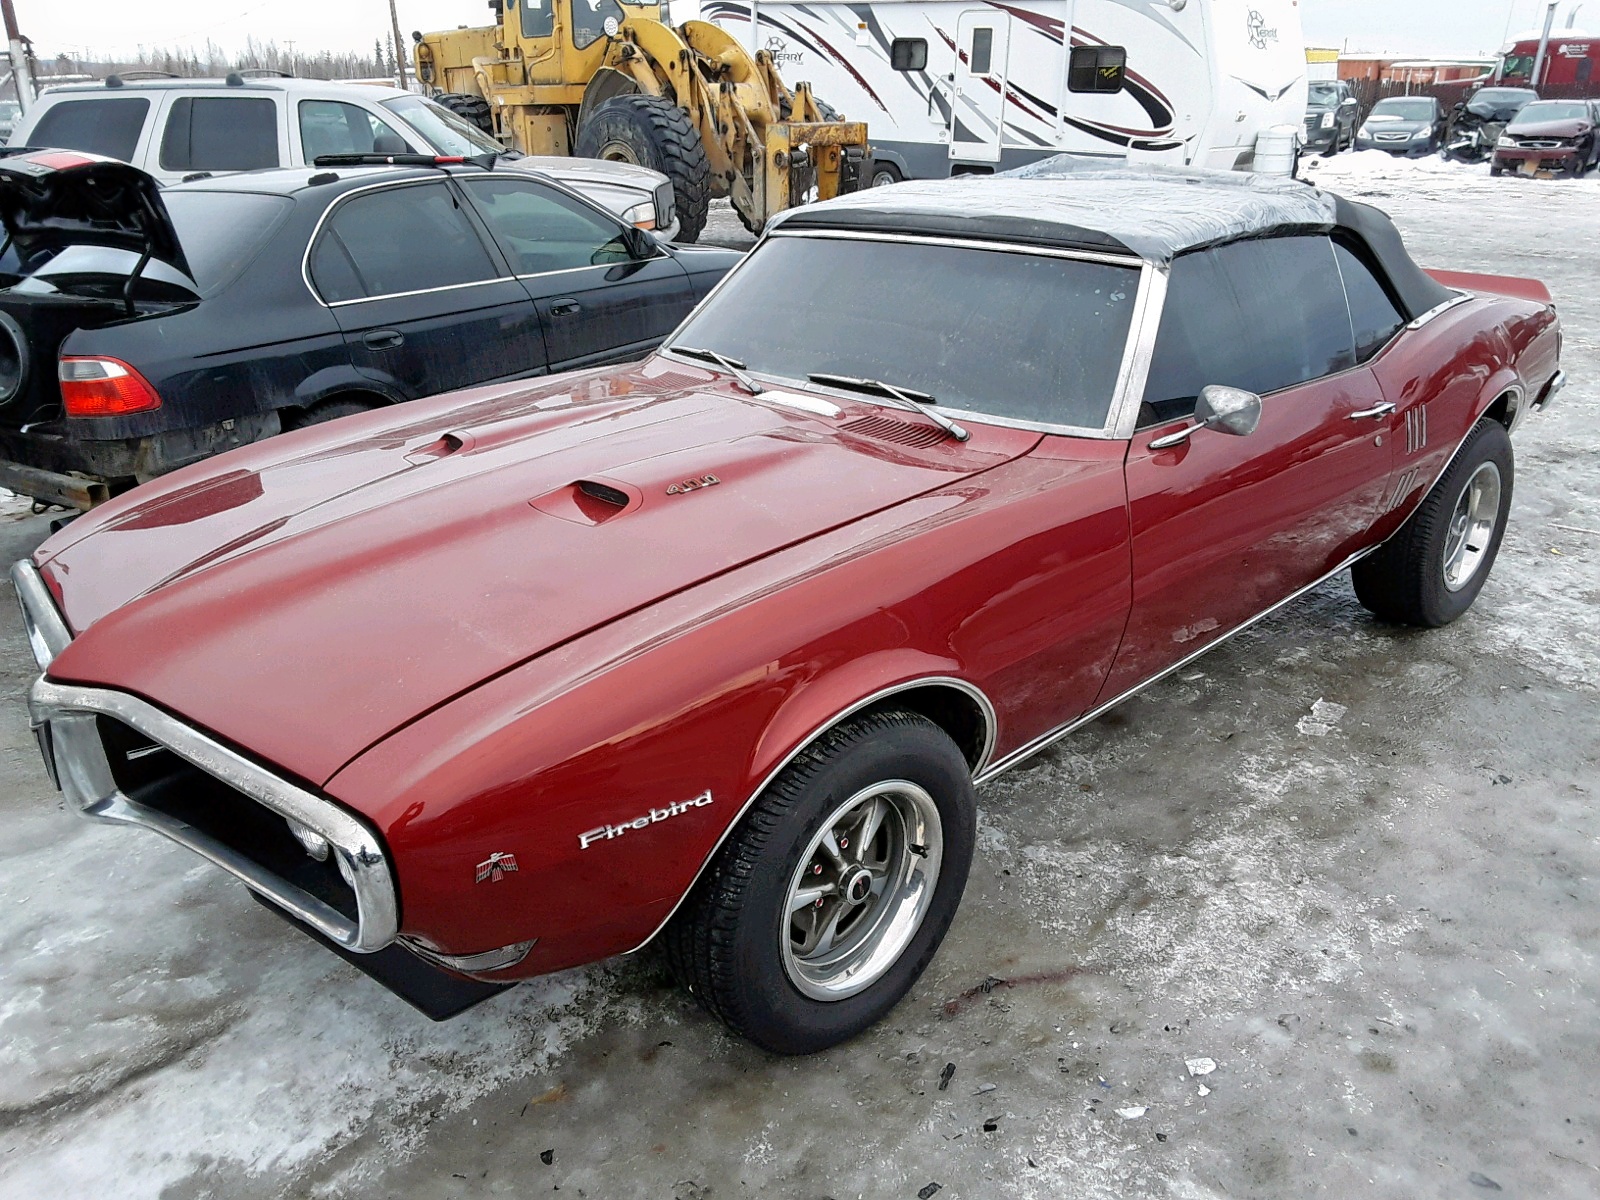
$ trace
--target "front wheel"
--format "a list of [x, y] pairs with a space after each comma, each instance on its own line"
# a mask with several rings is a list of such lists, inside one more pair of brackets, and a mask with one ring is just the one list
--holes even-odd
[[1491, 572], [1504, 535], [1514, 485], [1514, 456], [1509, 434], [1499, 422], [1487, 417], [1478, 422], [1447, 471], [1404, 525], [1383, 547], [1354, 565], [1352, 578], [1359, 601], [1383, 621], [1437, 628], [1455, 621], [1471, 607]]
[[679, 229], [676, 240], [687, 244], [697, 240], [707, 221], [710, 191], [710, 168], [700, 133], [684, 108], [662, 97], [643, 94], [623, 94], [607, 100], [587, 115], [577, 134], [575, 155], [649, 167], [667, 176], [673, 184]]
[[706, 1009], [736, 1033], [777, 1054], [815, 1053], [849, 1039], [877, 1022], [901, 1000], [932, 959], [953, 918], [966, 883], [974, 846], [975, 798], [968, 764], [952, 740], [929, 720], [910, 712], [888, 711], [852, 719], [820, 738], [777, 776], [726, 842], [665, 934], [668, 963]]

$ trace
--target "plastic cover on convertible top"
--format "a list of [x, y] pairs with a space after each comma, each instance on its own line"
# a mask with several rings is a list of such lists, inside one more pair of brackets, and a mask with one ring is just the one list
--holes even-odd
[[1336, 197], [1289, 179], [1231, 172], [1175, 169], [1151, 165], [1107, 165], [1102, 161], [1059, 155], [1017, 170], [996, 175], [907, 182], [860, 192], [780, 214], [773, 227], [880, 229], [978, 238], [989, 236], [1038, 244], [1130, 253], [1164, 265], [1186, 250], [1289, 228], [1332, 229], [1339, 219]]

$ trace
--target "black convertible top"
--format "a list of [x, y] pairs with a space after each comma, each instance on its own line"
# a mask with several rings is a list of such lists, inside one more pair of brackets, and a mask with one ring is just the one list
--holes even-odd
[[906, 182], [787, 211], [774, 219], [773, 229], [796, 232], [827, 229], [991, 240], [1136, 257], [1163, 267], [1182, 254], [1233, 241], [1296, 232], [1342, 232], [1368, 250], [1412, 320], [1449, 299], [1454, 295], [1420, 269], [1408, 254], [1393, 223], [1382, 211], [1288, 179], [1242, 173], [1149, 166], [1107, 166], [1101, 161], [1061, 155], [1009, 173]]

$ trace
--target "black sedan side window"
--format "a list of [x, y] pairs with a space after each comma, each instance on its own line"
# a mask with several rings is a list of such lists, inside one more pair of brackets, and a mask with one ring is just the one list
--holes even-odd
[[500, 273], [481, 240], [443, 182], [389, 188], [356, 196], [337, 205], [320, 232], [310, 258], [311, 280], [325, 302], [330, 303], [473, 283], [497, 278]]
[[1347, 246], [1337, 242], [1334, 249], [1348, 300], [1355, 343], [1356, 362], [1365, 363], [1383, 349], [1407, 321], [1371, 268]]
[[1265, 395], [1352, 367], [1354, 359], [1349, 312], [1330, 240], [1320, 235], [1242, 241], [1175, 259], [1146, 390], [1142, 426], [1190, 415], [1200, 392], [1207, 385], [1234, 386]]
[[632, 258], [620, 238], [621, 228], [613, 219], [554, 189], [532, 180], [509, 178], [474, 178], [463, 181], [478, 210], [518, 276], [627, 262]]

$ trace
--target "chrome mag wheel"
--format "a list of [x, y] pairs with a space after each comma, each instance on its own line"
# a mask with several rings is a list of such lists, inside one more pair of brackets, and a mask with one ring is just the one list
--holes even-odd
[[941, 818], [932, 796], [916, 783], [898, 780], [875, 784], [853, 795], [826, 818], [790, 879], [780, 935], [784, 968], [791, 982], [807, 997], [836, 1002], [861, 993], [885, 974], [901, 956], [920, 928], [936, 890], [944, 846]]
[[1445, 587], [1452, 592], [1459, 592], [1473, 581], [1485, 562], [1498, 524], [1502, 489], [1501, 474], [1496, 463], [1489, 461], [1481, 464], [1469, 478], [1456, 503], [1446, 534], [1443, 556], [1443, 572]]

